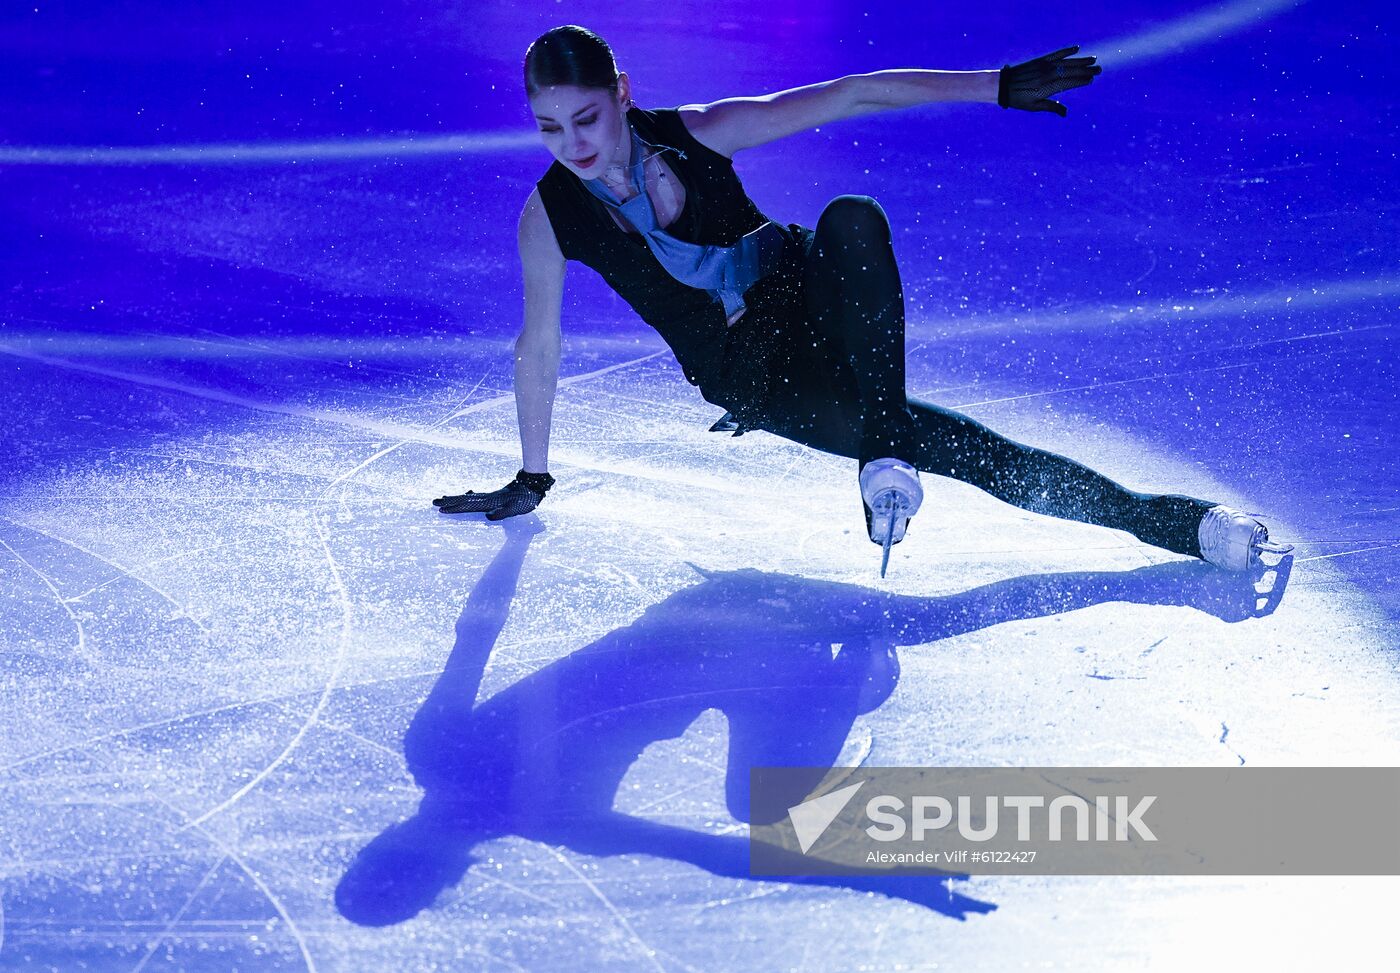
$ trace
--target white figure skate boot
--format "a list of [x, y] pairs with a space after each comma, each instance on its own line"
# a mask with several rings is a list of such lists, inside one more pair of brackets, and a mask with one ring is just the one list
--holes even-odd
[[1247, 571], [1259, 564], [1261, 552], [1285, 554], [1293, 550], [1293, 546], [1270, 542], [1267, 528], [1252, 515], [1226, 506], [1216, 506], [1205, 512], [1198, 529], [1198, 540], [1204, 559], [1218, 566], [1233, 571]]
[[917, 472], [909, 463], [893, 458], [880, 458], [867, 463], [860, 471], [859, 478], [870, 540], [883, 546], [881, 576], [885, 577], [891, 545], [903, 540], [909, 519], [918, 511], [924, 496]]

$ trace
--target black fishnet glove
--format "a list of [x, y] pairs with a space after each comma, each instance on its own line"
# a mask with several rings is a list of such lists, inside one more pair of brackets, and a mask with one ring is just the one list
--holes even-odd
[[549, 473], [529, 473], [521, 469], [512, 481], [502, 488], [488, 493], [469, 491], [461, 495], [436, 498], [433, 502], [443, 513], [485, 512], [488, 520], [495, 521], [528, 513], [535, 509], [556, 481]]
[[1013, 66], [1009, 64], [1000, 69], [998, 103], [1002, 108], [1016, 108], [1031, 111], [1051, 111], [1063, 117], [1068, 113], [1064, 105], [1050, 99], [1064, 91], [1089, 84], [1103, 69], [1095, 63], [1097, 57], [1068, 58], [1080, 49], [1075, 45]]

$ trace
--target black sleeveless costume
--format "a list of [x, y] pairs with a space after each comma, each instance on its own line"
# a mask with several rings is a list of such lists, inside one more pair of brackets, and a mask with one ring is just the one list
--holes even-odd
[[[746, 313], [730, 327], [722, 306], [708, 292], [678, 282], [651, 253], [641, 234], [624, 231], [575, 174], [556, 160], [536, 185], [564, 257], [592, 267], [671, 347], [685, 375], [706, 400], [731, 412], [740, 431], [760, 428], [819, 450], [864, 461], [883, 455], [899, 456], [923, 471], [962, 480], [1022, 509], [1128, 531], [1148, 543], [1191, 556], [1201, 556], [1196, 534], [1202, 515], [1215, 503], [1175, 494], [1156, 495], [1133, 491], [1064, 456], [1009, 440], [964, 414], [905, 396], [903, 297], [888, 222], [880, 206], [869, 197], [841, 196], [828, 205], [814, 230], [797, 224], [783, 226], [784, 246], [777, 268], [745, 292]], [[745, 193], [730, 160], [692, 137], [676, 109], [630, 109], [627, 117], [643, 140], [684, 152], [666, 159], [686, 190], [683, 211], [665, 231], [678, 239], [699, 244], [730, 246], [768, 220]]]
[[[577, 176], [556, 160], [537, 185], [563, 255], [595, 270], [670, 346], [687, 379], [710, 402], [728, 410], [749, 428], [759, 426], [770, 377], [769, 362], [789, 333], [785, 327], [799, 321], [801, 274], [804, 256], [813, 231], [795, 223], [782, 228], [785, 246], [779, 267], [745, 292], [746, 313], [730, 328], [722, 307], [705, 291], [677, 282], [653, 256], [640, 234], [623, 231]], [[745, 192], [730, 161], [691, 136], [675, 109], [644, 110], [633, 106], [627, 117], [644, 140], [684, 151], [685, 160], [669, 154], [667, 161], [686, 191], [683, 211], [665, 231], [680, 240], [705, 245], [733, 245], [740, 237], [768, 221]]]

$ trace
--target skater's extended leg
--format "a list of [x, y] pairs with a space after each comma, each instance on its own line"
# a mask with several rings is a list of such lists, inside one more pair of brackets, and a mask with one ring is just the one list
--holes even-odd
[[1039, 513], [1128, 531], [1147, 543], [1189, 556], [1201, 556], [1197, 533], [1203, 515], [1215, 503], [1178, 494], [1153, 494], [1131, 490], [1063, 455], [1013, 441], [965, 415], [914, 399], [911, 404], [921, 446], [914, 461], [920, 470], [951, 477], [973, 485], [1017, 507]]
[[[1158, 495], [1131, 490], [1067, 457], [1010, 440], [973, 419], [952, 410], [917, 400], [908, 400], [916, 435], [908, 459], [921, 471], [946, 476], [972, 484], [1013, 505], [1039, 513], [1128, 531], [1148, 543], [1191, 556], [1201, 556], [1197, 533], [1202, 517], [1214, 503], [1182, 495]], [[861, 457], [861, 415], [855, 400], [854, 379], [843, 364], [804, 357], [794, 360], [771, 403], [765, 428], [783, 437], [823, 451], [856, 459]]]

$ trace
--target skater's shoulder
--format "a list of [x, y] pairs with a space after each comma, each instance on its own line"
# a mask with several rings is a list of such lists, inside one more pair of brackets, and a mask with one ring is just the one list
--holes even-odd
[[564, 258], [554, 228], [538, 188], [534, 188], [527, 198], [518, 221], [517, 240], [522, 262], [548, 266], [564, 263]]

